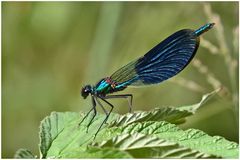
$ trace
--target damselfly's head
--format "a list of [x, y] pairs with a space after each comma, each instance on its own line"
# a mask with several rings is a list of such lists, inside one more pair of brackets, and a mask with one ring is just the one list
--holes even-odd
[[93, 88], [89, 85], [87, 85], [83, 87], [81, 93], [82, 96], [85, 100], [90, 93], [91, 93], [92, 89]]

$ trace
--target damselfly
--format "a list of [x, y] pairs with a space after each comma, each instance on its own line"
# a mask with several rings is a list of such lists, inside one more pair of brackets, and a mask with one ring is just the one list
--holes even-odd
[[[158, 44], [143, 56], [135, 60], [124, 66], [118, 70], [109, 77], [104, 78], [99, 81], [95, 86], [87, 85], [82, 88], [81, 94], [84, 99], [90, 95], [92, 100], [92, 107], [90, 111], [86, 114], [79, 124], [80, 125], [89, 114], [90, 112], [94, 113], [87, 126], [87, 131], [97, 113], [96, 104], [98, 104], [103, 110], [106, 115], [105, 119], [100, 126], [95, 134], [94, 139], [102, 126], [106, 122], [114, 107], [107, 99], [118, 98], [124, 98], [128, 100], [129, 106], [129, 112], [133, 111], [132, 110], [132, 101], [133, 97], [132, 94], [128, 94], [112, 95], [112, 93], [124, 90], [129, 86], [140, 86], [145, 85], [156, 84], [168, 79], [174, 76], [184, 69], [190, 62], [194, 56], [198, 48], [200, 41], [199, 36], [213, 27], [215, 23], [209, 23], [196, 30], [185, 29], [178, 31], [167, 38]], [[111, 108], [109, 112], [105, 109], [100, 100], [108, 104]]]

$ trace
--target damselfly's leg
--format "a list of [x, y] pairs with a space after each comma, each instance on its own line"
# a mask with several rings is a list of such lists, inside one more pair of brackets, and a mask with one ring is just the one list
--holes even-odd
[[94, 114], [91, 119], [88, 125], [87, 126], [87, 134], [88, 132], [89, 126], [90, 126], [97, 113], [96, 106], [96, 104], [94, 96], [92, 96], [92, 101]]
[[100, 100], [102, 100], [108, 104], [111, 108], [109, 112], [104, 120], [101, 124], [94, 136], [94, 140], [96, 136], [100, 130], [103, 124], [106, 123], [106, 122], [108, 119], [114, 107], [113, 105], [104, 99], [106, 97], [98, 97], [102, 99]]
[[78, 126], [82, 125], [81, 124], [86, 118], [86, 116], [87, 118], [89, 114], [94, 108], [95, 107], [91, 108], [87, 114], [85, 115], [81, 121], [81, 122], [79, 122]]
[[96, 96], [95, 99], [100, 106], [103, 110], [106, 115], [108, 115], [108, 113], [101, 103]]
[[92, 105], [93, 105], [89, 112], [87, 113], [78, 125], [79, 127], [83, 121], [87, 118], [90, 113], [90, 112], [94, 110], [94, 115], [91, 120], [89, 124], [88, 123], [88, 128], [90, 126], [91, 122], [94, 118], [96, 115], [96, 103], [93, 96], [92, 97]]
[[[97, 97], [95, 98], [97, 102], [101, 107], [106, 115], [107, 117], [108, 113], [101, 103], [98, 99]], [[105, 123], [106, 123], [106, 122], [105, 121]]]
[[[128, 100], [129, 110], [130, 114], [132, 111], [132, 103], [133, 95], [131, 94], [125, 94], [121, 95], [108, 95], [105, 97], [103, 98], [105, 99], [120, 98], [126, 98]], [[130, 97], [130, 101], [129, 98], [128, 97]]]

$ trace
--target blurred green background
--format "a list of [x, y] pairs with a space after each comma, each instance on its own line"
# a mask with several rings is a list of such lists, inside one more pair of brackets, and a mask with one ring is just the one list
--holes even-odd
[[[208, 22], [215, 20], [216, 25], [212, 30], [202, 36], [203, 40], [195, 57], [196, 63], [192, 62], [185, 70], [171, 80], [154, 87], [129, 88], [121, 93], [130, 93], [134, 95], [133, 105], [135, 110], [149, 110], [156, 107], [165, 106], [180, 106], [198, 102], [203, 94], [212, 91], [220, 86], [225, 89], [212, 99], [183, 125], [182, 128], [196, 128], [204, 131], [211, 135], [218, 135], [223, 136], [229, 140], [238, 142], [238, 11], [238, 2], [215, 2], [211, 3], [189, 2], [2, 2], [2, 157], [11, 159], [18, 148], [27, 148], [37, 155], [39, 139], [38, 135], [40, 121], [53, 111], [63, 112], [68, 111], [76, 112], [89, 110], [91, 103], [90, 99], [84, 100], [80, 95], [81, 88], [86, 84], [94, 84], [103, 77], [109, 76], [116, 70], [132, 60], [143, 55], [154, 46], [162, 40], [176, 31], [185, 28], [195, 29]], [[114, 112], [122, 114], [128, 112], [127, 100], [112, 100], [111, 102], [115, 105]]]

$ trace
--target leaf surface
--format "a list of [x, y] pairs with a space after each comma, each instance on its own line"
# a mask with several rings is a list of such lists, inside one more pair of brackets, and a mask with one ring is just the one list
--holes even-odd
[[19, 159], [35, 159], [35, 157], [32, 152], [26, 149], [21, 149], [23, 148], [20, 149], [15, 153], [14, 158]]
[[174, 124], [162, 121], [160, 122], [148, 121], [150, 122], [135, 123], [128, 125], [120, 127], [112, 128], [112, 133], [115, 130], [118, 135], [140, 133], [146, 135], [154, 135], [162, 139], [177, 143], [178, 144], [185, 147], [195, 150], [197, 150], [203, 153], [206, 153], [210, 155], [214, 155], [218, 157], [229, 158], [237, 158], [238, 156], [238, 152], [239, 146], [236, 142], [231, 142], [222, 137], [218, 136], [213, 136], [213, 137], [208, 135], [202, 131], [195, 129], [182, 130]]
[[113, 148], [118, 149], [118, 150], [127, 152], [135, 158], [212, 158], [216, 157], [208, 154], [207, 154], [181, 146], [177, 143], [158, 138], [158, 137], [151, 135], [146, 135], [138, 133], [134, 133], [132, 134], [123, 134], [115, 137], [109, 140], [94, 144], [96, 146], [104, 148]]
[[138, 112], [131, 114], [127, 114], [122, 116], [114, 113], [109, 117], [108, 124], [104, 124], [101, 130], [94, 141], [93, 138], [98, 128], [105, 118], [104, 114], [98, 114], [89, 128], [88, 132], [86, 132], [88, 123], [93, 115], [90, 114], [83, 122], [80, 126], [78, 125], [84, 115], [82, 114], [70, 112], [61, 113], [53, 112], [41, 122], [40, 131], [40, 143], [39, 145], [41, 158], [210, 158], [214, 157], [235, 158], [238, 156], [237, 150], [238, 144], [228, 141], [221, 137], [212, 137], [201, 131], [193, 129], [183, 131], [174, 124], [170, 124], [183, 122], [187, 116], [194, 114], [199, 107], [206, 102], [206, 100], [216, 93], [216, 91], [205, 95], [199, 103], [193, 105], [180, 107], [176, 108], [172, 107], [159, 108], [146, 112]]

